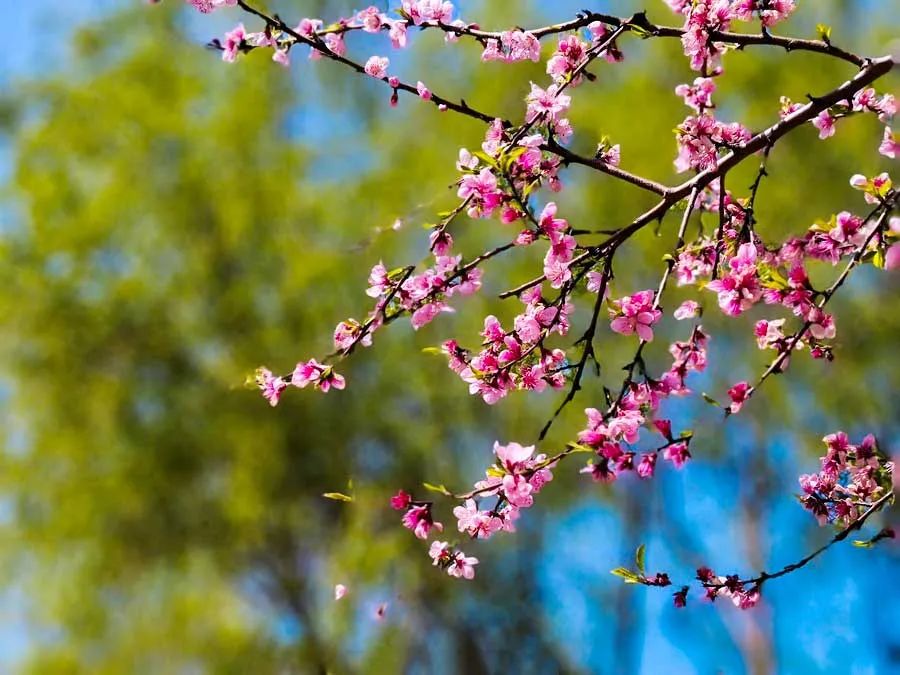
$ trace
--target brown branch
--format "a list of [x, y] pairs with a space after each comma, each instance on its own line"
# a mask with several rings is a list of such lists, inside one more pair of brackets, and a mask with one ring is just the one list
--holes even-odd
[[787, 565], [778, 571], [773, 573], [761, 572], [757, 577], [740, 581], [745, 585], [757, 585], [769, 580], [784, 576], [803, 567], [837, 543], [847, 538], [851, 532], [860, 529], [867, 519], [884, 506], [894, 495], [894, 491], [889, 491], [870, 506], [860, 517], [838, 533], [828, 542], [805, 557], [794, 563]]

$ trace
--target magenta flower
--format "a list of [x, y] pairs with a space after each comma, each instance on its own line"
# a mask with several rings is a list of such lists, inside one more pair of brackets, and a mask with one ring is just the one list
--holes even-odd
[[241, 47], [248, 36], [243, 24], [241, 22], [233, 29], [225, 34], [222, 44], [223, 49], [222, 54], [222, 60], [229, 63], [234, 62]]
[[273, 407], [277, 405], [284, 390], [288, 384], [280, 377], [274, 376], [271, 371], [264, 367], [260, 367], [256, 373], [256, 382], [261, 391], [263, 396], [270, 404]]
[[733, 414], [738, 413], [747, 399], [750, 386], [746, 381], [741, 381], [732, 386], [727, 393], [731, 400], [729, 411]]
[[411, 530], [417, 538], [426, 540], [432, 528], [440, 532], [444, 529], [441, 523], [433, 521], [431, 513], [431, 508], [430, 504], [411, 506], [404, 515], [401, 521], [404, 527]]
[[391, 497], [390, 502], [391, 507], [396, 510], [406, 510], [412, 500], [410, 495], [400, 488], [397, 494]]
[[687, 442], [683, 441], [679, 441], [666, 447], [664, 451], [664, 458], [672, 462], [676, 469], [681, 469], [691, 456]]
[[641, 459], [636, 469], [638, 476], [642, 478], [649, 478], [653, 476], [657, 459], [656, 453], [643, 453]]
[[718, 304], [724, 313], [731, 316], [737, 316], [757, 303], [762, 297], [763, 293], [756, 266], [757, 262], [757, 251], [755, 245], [747, 242], [739, 247], [737, 253], [729, 262], [730, 271], [724, 276], [707, 284], [706, 288], [718, 294]]
[[652, 326], [662, 317], [662, 312], [654, 307], [654, 299], [655, 295], [652, 290], [645, 290], [612, 302], [613, 307], [610, 311], [610, 315], [614, 317], [611, 323], [611, 329], [616, 332], [625, 335], [637, 333], [640, 339], [648, 342], [653, 340]]

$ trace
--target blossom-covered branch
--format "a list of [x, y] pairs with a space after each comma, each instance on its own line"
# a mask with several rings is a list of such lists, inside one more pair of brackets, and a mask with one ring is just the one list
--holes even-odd
[[[506, 325], [490, 314], [471, 348], [447, 338], [438, 350], [471, 393], [494, 405], [513, 392], [568, 391], [539, 434], [538, 442], [583, 387], [591, 360], [596, 366], [605, 309], [610, 332], [638, 342], [621, 382], [603, 382], [603, 397], [585, 410], [585, 422], [577, 437], [553, 453], [514, 441], [494, 444], [495, 459], [472, 489], [455, 494], [442, 486], [429, 486], [453, 502], [458, 531], [471, 539], [486, 539], [501, 531], [510, 532], [564, 459], [580, 453], [592, 456], [582, 473], [607, 483], [630, 471], [647, 480], [654, 475], [659, 457], [680, 470], [691, 457], [692, 431], [674, 432], [663, 410], [670, 398], [692, 395], [689, 378], [706, 368], [709, 336], [698, 323], [669, 346], [670, 367], [651, 373], [642, 355], [665, 311], [664, 294], [671, 280], [702, 291], [672, 312], [681, 322], [701, 315], [704, 292], [714, 292], [719, 310], [735, 318], [761, 302], [784, 308], [800, 318], [801, 328], [791, 336], [783, 333], [784, 317], [758, 321], [747, 341], [778, 353], [755, 387], [743, 381], [730, 388], [728, 414], [736, 413], [767, 377], [784, 369], [792, 352], [806, 346], [813, 357], [834, 359], [835, 320], [824, 309], [855, 267], [867, 262], [889, 270], [900, 265], [900, 219], [892, 218], [898, 198], [887, 173], [850, 180], [876, 208], [865, 218], [844, 211], [783, 242], [764, 242], [756, 231], [756, 204], [767, 161], [782, 138], [803, 127], [814, 127], [823, 140], [834, 135], [840, 119], [859, 114], [876, 116], [885, 130], [872, 148], [885, 157], [896, 158], [900, 144], [889, 125], [896, 111], [896, 99], [871, 87], [895, 66], [892, 57], [862, 57], [833, 45], [826, 30], [819, 41], [777, 36], [770, 31], [796, 11], [794, 0], [667, 0], [666, 4], [684, 20], [681, 27], [655, 25], [642, 11], [626, 19], [584, 10], [571, 20], [531, 30], [488, 31], [454, 16], [455, 8], [448, 0], [403, 0], [394, 15], [373, 6], [330, 23], [304, 17], [295, 27], [243, 0], [188, 0], [203, 12], [234, 6], [263, 22], [262, 30], [250, 33], [241, 24], [213, 44], [227, 63], [250, 51], [270, 50], [274, 61], [288, 67], [292, 50], [308, 46], [310, 59], [327, 58], [388, 85], [395, 106], [401, 92], [487, 125], [480, 149], [461, 148], [456, 162], [458, 203], [431, 228], [426, 262], [390, 269], [380, 262], [371, 269], [367, 293], [376, 303], [364, 321], [343, 320], [334, 331], [334, 352], [322, 361], [302, 360], [291, 374], [279, 377], [261, 368], [256, 381], [273, 406], [288, 386], [342, 389], [346, 383], [332, 365], [371, 342], [378, 328], [408, 315], [415, 330], [452, 310], [450, 298], [479, 291], [487, 262], [502, 253], [542, 245], [542, 272], [499, 296], [520, 301], [520, 312]], [[679, 38], [695, 78], [673, 92], [691, 111], [675, 131], [675, 169], [691, 176], [674, 187], [621, 168], [622, 147], [602, 138], [593, 157], [580, 155], [568, 148], [575, 132], [567, 114], [577, 88], [595, 80], [601, 67], [613, 67], [626, 56], [620, 44], [629, 34], [642, 38]], [[358, 32], [386, 35], [393, 50], [408, 47], [412, 29], [442, 31], [448, 44], [464, 38], [481, 46], [483, 62], [542, 61], [542, 38], [557, 38], [546, 64], [547, 83], [529, 85], [521, 121], [503, 119], [433, 92], [423, 81], [404, 82], [390, 72], [390, 58], [376, 54], [359, 61], [347, 56], [345, 39]], [[844, 83], [802, 105], [782, 97], [777, 121], [756, 134], [738, 121], [719, 120], [713, 100], [727, 53], [756, 45], [815, 52], [853, 64], [859, 71]], [[804, 504], [848, 520], [848, 532], [886, 503], [893, 467], [866, 442], [833, 452], [842, 471], [813, 482]], [[544, 192], [562, 193], [566, 167], [582, 165], [660, 198], [649, 210], [606, 229], [602, 242], [584, 238], [599, 231], [569, 224], [561, 198], [547, 199]], [[616, 254], [643, 228], [663, 220], [684, 203], [676, 238], [656, 288], [611, 297]], [[454, 251], [454, 231], [462, 218], [493, 219], [520, 229], [514, 239], [469, 259]], [[742, 606], [753, 605], [762, 582], [800, 568], [828, 547], [778, 572], [744, 580], [705, 574], [699, 579], [712, 597], [729, 594]], [[402, 524], [423, 540], [444, 528], [435, 518], [439, 504], [415, 498], [402, 490], [390, 501], [402, 513]], [[433, 541], [428, 553], [435, 565], [454, 577], [472, 579], [478, 561], [447, 541]], [[846, 265], [831, 286], [821, 293], [810, 285], [805, 267], [812, 259]], [[762, 154], [760, 168], [747, 196], [735, 195], [729, 172], [750, 157]], [[570, 332], [585, 294], [592, 309], [574, 346], [582, 350], [575, 360], [560, 343]], [[700, 217], [697, 236], [686, 236], [691, 215], [706, 212], [716, 219], [710, 232]], [[669, 585], [666, 575], [645, 576], [642, 561], [636, 579], [649, 585]], [[732, 31], [738, 22], [759, 24], [759, 34]], [[853, 474], [850, 487], [835, 477]], [[687, 588], [675, 595], [683, 605]]]

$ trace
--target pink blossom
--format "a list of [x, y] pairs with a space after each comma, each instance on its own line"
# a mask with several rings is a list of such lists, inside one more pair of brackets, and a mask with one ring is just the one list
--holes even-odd
[[528, 107], [527, 111], [530, 119], [536, 119], [541, 116], [545, 116], [549, 120], [554, 120], [567, 111], [572, 99], [569, 96], [558, 92], [557, 84], [552, 84], [545, 90], [531, 82], [531, 90], [527, 98]]
[[273, 53], [272, 60], [277, 63], [285, 67], [290, 67], [290, 57], [288, 49], [275, 49]]
[[900, 241], [890, 246], [885, 254], [884, 267], [887, 270], [893, 270], [900, 269]]
[[235, 61], [240, 48], [246, 39], [247, 35], [244, 25], [240, 23], [233, 29], [225, 34], [222, 44], [223, 48], [222, 55], [222, 60], [230, 63]]
[[428, 555], [432, 558], [434, 566], [445, 564], [449, 561], [452, 555], [449, 543], [435, 540], [431, 544]]
[[411, 496], [403, 490], [400, 489], [397, 494], [391, 497], [390, 502], [392, 508], [396, 510], [405, 510], [410, 504], [412, 500]]
[[652, 290], [645, 290], [612, 302], [613, 307], [610, 311], [610, 315], [614, 317], [611, 323], [612, 330], [623, 335], [637, 333], [640, 339], [648, 342], [653, 340], [652, 326], [662, 317], [662, 312], [654, 307], [654, 299], [655, 295]]
[[458, 521], [458, 530], [476, 538], [488, 539], [492, 533], [502, 528], [502, 519], [487, 511], [479, 510], [474, 499], [468, 499], [463, 506], [458, 506], [453, 509], [453, 513]]
[[386, 75], [389, 64], [389, 59], [385, 57], [375, 56], [371, 56], [366, 63], [364, 69], [367, 74], [378, 79], [383, 79]]
[[530, 60], [536, 63], [540, 58], [540, 42], [531, 32], [515, 31], [505, 31], [501, 33], [499, 42], [495, 39], [489, 39], [481, 57], [482, 61], [492, 61], [496, 60], [511, 62]]
[[428, 101], [432, 99], [432, 95], [431, 91], [427, 88], [423, 82], [419, 81], [417, 83], [417, 91], [419, 96], [424, 100]]
[[730, 271], [724, 276], [707, 284], [706, 288], [718, 293], [718, 303], [723, 312], [732, 316], [736, 316], [750, 308], [762, 298], [762, 288], [757, 274], [756, 263], [758, 255], [754, 244], [748, 243], [740, 246], [736, 254], [729, 262]]
[[641, 460], [636, 469], [638, 476], [642, 478], [649, 478], [653, 476], [657, 459], [656, 453], [645, 453], [641, 455]]
[[458, 578], [463, 578], [470, 580], [474, 578], [475, 573], [474, 566], [480, 562], [477, 558], [468, 556], [457, 550], [447, 569], [448, 575]]
[[826, 110], [820, 113], [812, 120], [812, 124], [819, 130], [819, 138], [822, 139], [828, 138], [834, 135], [835, 131], [835, 118], [831, 116], [829, 112]]
[[728, 394], [732, 402], [729, 407], [729, 411], [733, 414], [739, 412], [748, 397], [748, 392], [751, 386], [745, 381], [741, 381], [732, 386], [728, 391]]
[[323, 22], [318, 19], [303, 18], [294, 29], [297, 33], [306, 37], [311, 37], [319, 30], [323, 27]]
[[681, 469], [686, 462], [691, 456], [687, 442], [683, 441], [679, 441], [666, 447], [663, 454], [665, 459], [672, 462], [676, 469]]
[[[330, 51], [339, 56], [344, 56], [346, 53], [346, 45], [343, 38], [343, 35], [334, 33], [329, 33], [323, 37], [325, 44]], [[312, 54], [317, 54], [318, 52], [314, 50]]]
[[418, 539], [427, 539], [430, 531], [433, 528], [439, 532], [443, 531], [443, 524], [433, 521], [431, 513], [431, 505], [416, 505], [409, 508], [402, 518], [402, 522], [403, 526], [412, 531]]
[[478, 174], [468, 174], [462, 177], [457, 194], [461, 199], [469, 199], [468, 215], [473, 218], [484, 217], [489, 217], [501, 203], [502, 193], [497, 187], [497, 179], [489, 168], [485, 167]]
[[879, 153], [892, 159], [896, 159], [900, 151], [900, 136], [894, 134], [891, 127], [885, 127], [883, 139], [879, 147]]
[[221, 7], [236, 6], [238, 0], [186, 0], [199, 11], [203, 13], [209, 13]]
[[403, 0], [402, 5], [403, 10], [413, 21], [416, 26], [428, 21], [435, 21], [441, 23], [450, 24], [454, 8], [453, 3], [447, 0]]
[[348, 588], [343, 584], [335, 584], [334, 591], [334, 595], [335, 601], [341, 600], [346, 595]]
[[416, 330], [431, 322], [437, 316], [443, 312], [452, 312], [455, 310], [442, 302], [431, 302], [422, 306], [413, 312], [411, 319], [412, 327]]
[[360, 338], [362, 331], [362, 326], [352, 318], [339, 323], [335, 329], [333, 338], [334, 346], [336, 351], [346, 351], [358, 343], [367, 347], [372, 345], [372, 338], [371, 331], [367, 331], [365, 335]]
[[685, 301], [675, 310], [673, 315], [676, 320], [682, 320], [695, 317], [697, 316], [700, 310], [700, 305], [696, 301], [689, 300]]
[[289, 385], [280, 377], [274, 376], [271, 371], [264, 367], [260, 367], [256, 373], [256, 382], [261, 391], [263, 396], [270, 404], [273, 408], [277, 405], [284, 390]]
[[536, 446], [523, 446], [515, 442], [511, 442], [505, 446], [500, 445], [498, 441], [494, 443], [494, 452], [498, 458], [508, 470], [514, 470], [531, 458], [534, 452]]
[[675, 89], [675, 93], [683, 98], [686, 105], [700, 113], [705, 109], [712, 107], [712, 102], [711, 97], [716, 89], [715, 81], [711, 78], [703, 77], [699, 77], [694, 80], [693, 85], [683, 84], [678, 85]]
[[759, 349], [763, 349], [775, 347], [782, 343], [785, 337], [782, 328], [785, 322], [784, 318], [775, 320], [760, 320], [755, 325], [754, 331]]

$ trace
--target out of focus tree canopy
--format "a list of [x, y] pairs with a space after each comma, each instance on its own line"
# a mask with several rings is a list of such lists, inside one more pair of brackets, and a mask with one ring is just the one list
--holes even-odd
[[[484, 293], [416, 335], [401, 321], [347, 363], [348, 390], [319, 396], [297, 391], [274, 410], [241, 384], [259, 363], [287, 371], [298, 359], [327, 353], [334, 323], [366, 310], [365, 277], [374, 262], [401, 265], [424, 256], [422, 227], [451, 202], [457, 147], [481, 143], [481, 126], [405, 99], [392, 110], [382, 88], [328, 63], [307, 64], [298, 54], [289, 72], [256, 53], [227, 68], [200, 45], [218, 23], [195, 23], [178, 1], [155, 7], [130, 2], [74, 34], [68, 58], [39, 78], [18, 83], [3, 106], [15, 156], [0, 236], [0, 343], [5, 451], [0, 458], [0, 555], [4, 582], [28, 620], [33, 648], [19, 663], [23, 673], [543, 672], [639, 669], [642, 618], [629, 604], [641, 590], [621, 589], [609, 578], [588, 579], [581, 588], [593, 606], [586, 632], [618, 656], [586, 652], [551, 617], [545, 576], [548, 522], [571, 509], [604, 507], [652, 530], [676, 532], [677, 508], [648, 508], [644, 485], [596, 487], [563, 468], [517, 533], [472, 551], [482, 559], [478, 583], [462, 588], [432, 569], [423, 549], [386, 505], [390, 493], [431, 481], [462, 488], [483, 472], [494, 439], [530, 441], [558, 399], [513, 397], [490, 409], [468, 394], [442, 361], [420, 351], [448, 336], [474, 337], [485, 313], [512, 314], [494, 295], [534, 274], [537, 259], [518, 252], [489, 269]], [[741, 422], [719, 429], [717, 412], [698, 405], [681, 411], [699, 428], [694, 457], [728, 473], [743, 461], [728, 451], [735, 435], [757, 439], [763, 493], [785, 497], [796, 485], [766, 468], [765, 430], [773, 431], [813, 463], [817, 438], [840, 427], [898, 440], [897, 280], [859, 273], [834, 305], [840, 340], [834, 365], [798, 358], [788, 377], [775, 379]], [[625, 40], [623, 66], [598, 70], [598, 82], [579, 89], [571, 115], [578, 147], [591, 148], [604, 133], [623, 145], [623, 166], [674, 183], [672, 129], [685, 114], [671, 90], [690, 76], [676, 42]], [[885, 169], [873, 152], [880, 130], [872, 119], [853, 118], [824, 143], [808, 128], [777, 147], [760, 194], [758, 216], [764, 237], [803, 231], [814, 219], [862, 205], [847, 183], [849, 169], [870, 175]], [[823, 92], [852, 75], [852, 67], [816, 56], [749, 50], [730, 56], [722, 108], [758, 128], [776, 118], [779, 96]], [[505, 116], [519, 116], [528, 80], [542, 77], [538, 65], [480, 65], [475, 47], [445, 48], [440, 37], [423, 33], [397, 62], [404, 74], [428, 73], [430, 85]], [[899, 22], [888, 6], [808, 2], [784, 31], [810, 35], [817, 20], [835, 25], [834, 40], [867, 54], [883, 54]], [[573, 167], [559, 205], [569, 220], [590, 228], [619, 226], [648, 204], [646, 195]], [[492, 27], [567, 18], [577, 6], [534, 3], [475, 3], [464, 14]], [[648, 231], [616, 279], [621, 289], [642, 288], [656, 278], [674, 227], [666, 220], [658, 237]], [[749, 321], [725, 322], [709, 314], [716, 358], [733, 361], [751, 342]], [[501, 225], [467, 221], [459, 226], [460, 247], [473, 254], [512, 237]], [[711, 392], [761, 369], [765, 356], [756, 355], [702, 382]], [[554, 443], [573, 436], [580, 411], [600, 390], [594, 381], [553, 430]], [[284, 16], [339, 15], [345, 3], [282, 3]], [[628, 359], [627, 346], [606, 334], [603, 371], [613, 373]], [[612, 552], [632, 550], [642, 533], [617, 530]], [[756, 169], [751, 162], [729, 180], [749, 185]], [[728, 642], [728, 632], [709, 614], [708, 634]], [[327, 490], [352, 493], [351, 504], [324, 500]], [[338, 581], [351, 587], [347, 598], [335, 604], [331, 590]], [[705, 649], [696, 639], [683, 644], [687, 654]], [[382, 602], [388, 603], [384, 621], [372, 619]], [[862, 26], [867, 11], [885, 20]], [[649, 358], [665, 358], [661, 342]], [[668, 19], [660, 2], [649, 8]]]

